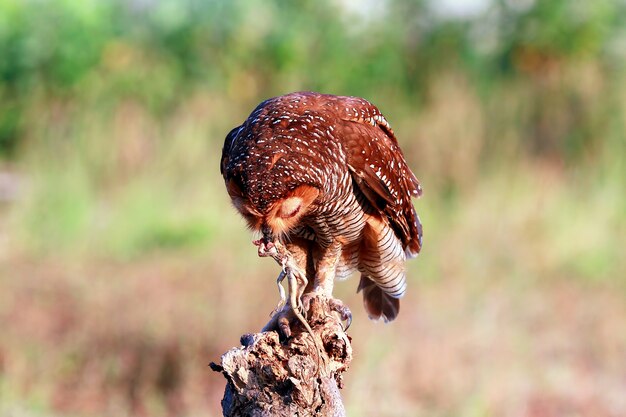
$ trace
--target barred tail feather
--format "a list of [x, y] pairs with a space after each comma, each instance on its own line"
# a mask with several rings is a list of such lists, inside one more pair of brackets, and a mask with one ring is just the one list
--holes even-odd
[[393, 297], [386, 293], [374, 283], [375, 282], [365, 275], [361, 275], [361, 277], [357, 292], [363, 291], [363, 298], [364, 306], [369, 318], [372, 320], [377, 321], [382, 318], [385, 323], [387, 323], [394, 320], [398, 315], [400, 306], [399, 299]]

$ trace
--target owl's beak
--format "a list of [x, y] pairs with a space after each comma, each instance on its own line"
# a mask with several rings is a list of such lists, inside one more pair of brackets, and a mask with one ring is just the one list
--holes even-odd
[[273, 246], [273, 244], [275, 237], [272, 229], [267, 224], [263, 224], [261, 228], [261, 232], [263, 236], [262, 239], [267, 243], [271, 243]]
[[256, 240], [252, 242], [258, 247], [258, 255], [262, 257], [270, 256], [278, 252], [277, 251], [274, 242], [275, 237], [270, 227], [264, 224], [261, 229], [262, 235], [261, 239]]

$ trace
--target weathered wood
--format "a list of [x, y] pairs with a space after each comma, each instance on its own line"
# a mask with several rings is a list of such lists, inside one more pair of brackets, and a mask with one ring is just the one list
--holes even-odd
[[241, 339], [242, 346], [230, 350], [221, 356], [221, 365], [211, 364], [212, 369], [223, 373], [227, 380], [222, 406], [224, 416], [346, 416], [339, 391], [342, 386], [342, 374], [347, 370], [352, 358], [352, 350], [349, 337], [344, 331], [341, 321], [323, 296], [316, 296], [311, 299], [307, 320], [324, 349], [320, 354], [320, 362], [318, 368], [318, 352], [312, 337], [297, 320], [291, 324], [292, 336], [281, 343], [277, 331], [243, 335]]

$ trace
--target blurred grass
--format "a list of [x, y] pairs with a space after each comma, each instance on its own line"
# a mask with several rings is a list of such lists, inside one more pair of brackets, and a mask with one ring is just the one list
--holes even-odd
[[388, 327], [368, 322], [362, 311], [354, 280], [336, 284], [336, 292], [354, 311], [353, 337], [356, 357], [343, 390], [349, 413], [356, 416], [620, 416], [625, 414], [626, 318], [626, 159], [625, 5], [621, 2], [489, 2], [474, 15], [458, 16], [428, 2], [389, 0], [378, 6], [354, 8], [347, 2], [199, 2], [33, 1], [0, 2], [0, 324], [0, 415], [217, 415], [224, 382], [204, 365], [235, 344], [242, 333], [260, 328], [277, 301], [274, 280], [278, 267], [257, 257], [243, 222], [230, 206], [218, 169], [223, 137], [263, 99], [290, 91], [309, 89], [364, 96], [379, 106], [392, 124], [407, 158], [425, 187], [425, 197], [415, 203], [425, 227], [425, 247], [419, 258], [409, 263], [409, 288], [399, 319]]

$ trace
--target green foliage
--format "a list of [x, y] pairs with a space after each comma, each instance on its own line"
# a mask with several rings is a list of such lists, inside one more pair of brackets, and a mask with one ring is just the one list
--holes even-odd
[[[495, 0], [481, 13], [459, 17], [440, 15], [431, 2], [391, 0], [358, 8], [334, 1], [116, 1], [29, 0], [0, 2], [0, 153], [32, 178], [12, 217], [30, 247], [45, 251], [83, 249], [130, 256], [160, 248], [189, 247], [214, 242], [220, 210], [228, 203], [210, 205], [208, 213], [188, 209], [208, 200], [194, 191], [182, 196], [176, 191], [181, 183], [199, 190], [203, 181], [219, 184], [216, 159], [225, 132], [244, 117], [261, 99], [290, 91], [307, 89], [368, 97], [388, 115], [412, 165], [418, 166], [428, 194], [456, 210], [486, 168], [516, 157], [589, 173], [608, 163], [614, 165], [624, 150], [626, 94], [622, 49], [626, 14], [625, 5], [607, 0], [587, 3], [541, 0], [525, 4]], [[594, 263], [605, 263], [604, 255], [581, 257], [574, 269], [594, 269]]]
[[[598, 63], [604, 78], [616, 75], [606, 67], [620, 65], [624, 55], [612, 45], [619, 44], [626, 21], [625, 5], [607, 0], [595, 2], [539, 1], [520, 7], [504, 1], [495, 2], [484, 13], [453, 21], [433, 13], [427, 2], [391, 0], [363, 10], [352, 9], [332, 1], [234, 1], [230, 2], [166, 1], [145, 2], [25, 0], [0, 3], [0, 152], [11, 152], [30, 134], [30, 111], [34, 101], [67, 98], [81, 103], [86, 96], [118, 100], [130, 97], [141, 101], [158, 115], [166, 113], [197, 86], [210, 86], [211, 90], [230, 93], [253, 100], [295, 89], [310, 89], [367, 96], [414, 105], [427, 99], [428, 87], [442, 71], [453, 68], [468, 74], [474, 84], [488, 88], [484, 91], [508, 88], [511, 78], [535, 85], [548, 72], [578, 65], [581, 60]], [[566, 151], [569, 141], [580, 142], [581, 138], [567, 137], [556, 151]], [[531, 132], [536, 128], [532, 120], [518, 128]], [[566, 97], [573, 86], [565, 86], [555, 93]], [[582, 129], [589, 129], [590, 120], [582, 120]]]

